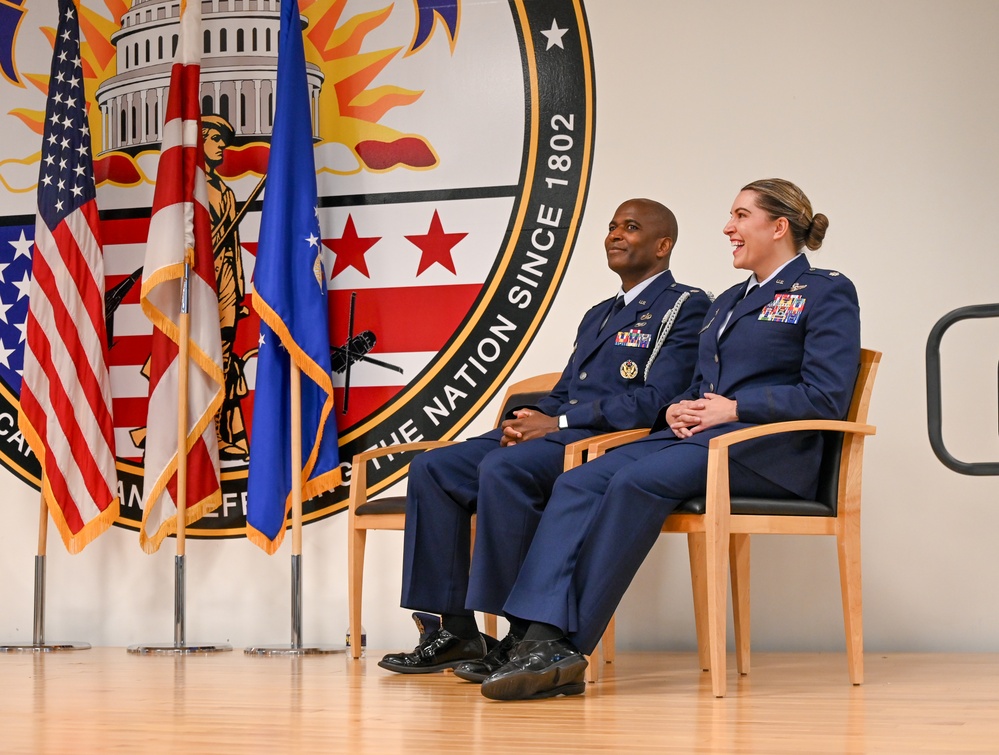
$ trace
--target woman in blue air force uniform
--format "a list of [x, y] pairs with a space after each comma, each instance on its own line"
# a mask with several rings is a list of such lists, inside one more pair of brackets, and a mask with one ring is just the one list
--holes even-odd
[[[541, 523], [503, 612], [531, 623], [524, 640], [512, 650], [509, 663], [486, 679], [481, 690], [488, 698], [513, 699], [582, 693], [585, 662], [581, 655], [592, 652], [629, 583], [660, 532], [663, 521], [681, 501], [705, 493], [708, 442], [712, 437], [741, 427], [797, 419], [843, 419], [848, 409], [859, 365], [860, 337], [859, 308], [854, 284], [838, 272], [813, 268], [801, 250], [820, 247], [829, 220], [813, 212], [807, 198], [795, 185], [777, 178], [747, 184], [736, 198], [724, 233], [733, 241], [734, 267], [751, 271], [750, 278], [722, 293], [711, 306], [701, 331], [697, 365], [692, 386], [667, 404], [648, 437], [617, 449], [562, 476], [556, 484]], [[822, 449], [821, 434], [793, 433], [741, 444], [731, 449], [730, 482], [733, 494], [811, 498], [815, 492]]]

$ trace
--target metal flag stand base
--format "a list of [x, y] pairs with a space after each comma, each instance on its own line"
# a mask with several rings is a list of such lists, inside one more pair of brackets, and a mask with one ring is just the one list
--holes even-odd
[[[34, 612], [33, 637], [31, 644], [8, 643], [0, 645], [0, 652], [30, 652], [41, 653], [61, 651], [90, 649], [91, 644], [80, 642], [44, 642], [45, 562], [45, 554], [35, 555]], [[42, 516], [42, 523], [46, 521], [47, 513], [43, 507]]]
[[346, 652], [344, 647], [316, 645], [310, 646], [302, 646], [302, 630], [301, 554], [296, 554], [291, 556], [292, 576], [292, 642], [287, 645], [275, 645], [253, 646], [245, 648], [244, 653], [250, 655], [264, 655], [271, 656], [275, 655], [294, 656], [333, 654]]
[[185, 635], [186, 619], [185, 610], [186, 602], [185, 555], [175, 555], [175, 571], [174, 640], [172, 644], [167, 643], [134, 645], [127, 648], [127, 653], [144, 655], [155, 654], [169, 654], [173, 655], [186, 654], [223, 652], [232, 650], [232, 646], [225, 644], [187, 643]]

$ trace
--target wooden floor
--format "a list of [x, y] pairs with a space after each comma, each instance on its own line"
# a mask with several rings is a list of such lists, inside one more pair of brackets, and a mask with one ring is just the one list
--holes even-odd
[[849, 686], [842, 654], [754, 654], [752, 674], [738, 679], [731, 670], [728, 698], [713, 699], [707, 674], [698, 671], [694, 654], [623, 653], [581, 697], [504, 704], [484, 699], [476, 686], [448, 674], [401, 676], [381, 670], [375, 663], [381, 651], [354, 662], [345, 655], [295, 657], [249, 657], [240, 650], [219, 654], [135, 656], [120, 648], [96, 648], [82, 651], [0, 653], [0, 753], [275, 753], [298, 752], [371, 753], [697, 752], [822, 753], [853, 752], [999, 752], [999, 655], [921, 654], [867, 654], [865, 686]]

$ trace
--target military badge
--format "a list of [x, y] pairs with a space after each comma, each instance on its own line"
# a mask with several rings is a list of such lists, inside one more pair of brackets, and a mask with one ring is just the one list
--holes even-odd
[[622, 377], [629, 380], [637, 377], [639, 371], [636, 363], [631, 360], [627, 360], [620, 366], [620, 373]]

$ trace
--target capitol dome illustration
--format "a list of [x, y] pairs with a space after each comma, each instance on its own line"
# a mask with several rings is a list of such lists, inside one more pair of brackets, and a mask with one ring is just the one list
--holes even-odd
[[[202, 114], [220, 115], [233, 125], [236, 144], [269, 139], [273, 125], [281, 0], [202, 0], [202, 47], [200, 97]], [[129, 10], [122, 15], [121, 28], [110, 37], [116, 49], [117, 73], [98, 87], [97, 99], [102, 121], [101, 152], [120, 151], [135, 153], [159, 145], [172, 65], [178, 39], [180, 0], [132, 0]], [[318, 67], [307, 62], [307, 75], [313, 109], [313, 135], [319, 137], [319, 96], [324, 77]]]

